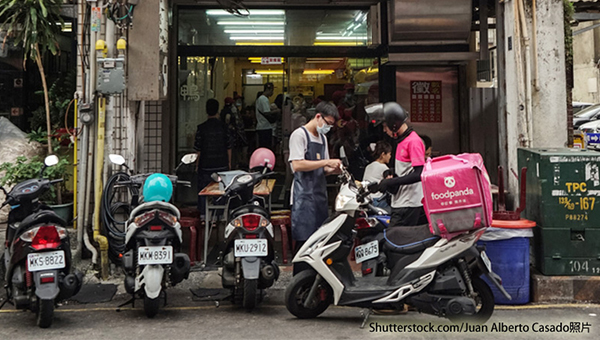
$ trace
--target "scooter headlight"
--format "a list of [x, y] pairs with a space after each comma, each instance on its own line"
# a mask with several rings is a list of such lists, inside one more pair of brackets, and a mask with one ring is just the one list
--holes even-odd
[[346, 204], [350, 202], [353, 198], [352, 196], [342, 195], [344, 194], [338, 194], [338, 195], [336, 198], [336, 202], [335, 207], [336, 211], [339, 211], [343, 209]]

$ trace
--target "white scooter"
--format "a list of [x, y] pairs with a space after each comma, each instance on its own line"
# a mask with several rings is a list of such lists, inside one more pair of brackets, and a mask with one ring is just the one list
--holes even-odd
[[[347, 258], [354, 245], [355, 224], [359, 211], [369, 207], [369, 193], [366, 183], [355, 182], [351, 174], [342, 166], [342, 185], [335, 204], [336, 213], [328, 218], [324, 223], [304, 244], [293, 259], [293, 263], [305, 262], [313, 268], [295, 275], [285, 292], [286, 308], [298, 318], [313, 318], [324, 312], [330, 304], [368, 308], [362, 328], [373, 308], [402, 310], [405, 302], [422, 312], [448, 318], [453, 321], [464, 320], [475, 323], [485, 323], [494, 311], [494, 299], [491, 289], [479, 276], [485, 275], [510, 300], [510, 295], [503, 289], [500, 277], [492, 271], [490, 262], [484, 251], [476, 246], [476, 242], [484, 232], [484, 228], [467, 232], [449, 240], [428, 234], [419, 241], [414, 241], [414, 232], [421, 232], [427, 225], [419, 227], [389, 227], [399, 231], [389, 242], [394, 245], [384, 250], [395, 263], [389, 277], [354, 277]], [[365, 249], [357, 249], [357, 255], [362, 255], [362, 259], [376, 257], [380, 254], [377, 241], [372, 244], [365, 245]], [[343, 148], [340, 153], [345, 164]], [[413, 237], [411, 241], [403, 243], [409, 237]]]

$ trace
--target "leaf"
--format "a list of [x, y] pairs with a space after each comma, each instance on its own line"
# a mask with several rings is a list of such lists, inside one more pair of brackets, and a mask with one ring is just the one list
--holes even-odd
[[47, 17], [47, 10], [43, 0], [39, 0], [39, 3], [42, 10], [42, 15], [44, 18]]

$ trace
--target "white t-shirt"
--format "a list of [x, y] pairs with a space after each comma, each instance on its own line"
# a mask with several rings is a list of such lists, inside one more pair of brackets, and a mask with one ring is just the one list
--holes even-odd
[[[383, 172], [389, 169], [387, 165], [383, 163], [377, 162], [379, 161], [374, 161], [368, 165], [365, 169], [364, 175], [363, 177], [363, 181], [367, 181], [371, 183], [377, 183], [383, 179]], [[381, 197], [384, 193], [375, 193], [370, 195], [373, 198], [377, 198]]]
[[[311, 133], [307, 131], [306, 132], [302, 126], [293, 131], [290, 137], [289, 144], [289, 156], [288, 161], [290, 164], [291, 171], [294, 172], [292, 161], [297, 160], [305, 160], [305, 155], [307, 151], [308, 143], [306, 136], [307, 132], [310, 137], [311, 142], [322, 144], [322, 140], [321, 135], [315, 136]], [[324, 154], [321, 159], [329, 159], [328, 146], [327, 137], [322, 138], [325, 142], [325, 149]], [[290, 204], [293, 204], [293, 181], [292, 183], [290, 199]]]
[[270, 107], [269, 100], [266, 96], [262, 95], [255, 101], [256, 111], [255, 110], [257, 122], [256, 130], [268, 130], [272, 129], [271, 123], [266, 119], [262, 113], [270, 112]]

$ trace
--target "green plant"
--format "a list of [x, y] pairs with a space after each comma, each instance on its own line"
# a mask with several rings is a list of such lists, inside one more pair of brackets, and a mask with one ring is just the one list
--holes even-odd
[[[71, 70], [66, 75], [55, 80], [50, 87], [48, 91], [48, 96], [49, 100], [51, 128], [53, 129], [57, 129], [65, 127], [65, 115], [67, 115], [67, 109], [72, 112], [74, 109], [74, 105], [70, 104], [76, 88], [75, 81], [76, 73]], [[30, 124], [32, 130], [39, 130], [42, 128], [46, 128], [45, 106], [41, 106], [32, 112], [32, 116], [29, 120]], [[72, 115], [70, 115], [67, 123], [71, 126], [73, 125]], [[38, 91], [34, 94], [43, 96], [45, 92], [41, 91]], [[45, 145], [48, 141], [39, 141]]]
[[50, 137], [51, 128], [50, 105], [48, 95], [48, 89], [42, 59], [41, 51], [47, 50], [56, 55], [59, 51], [59, 46], [57, 38], [61, 31], [61, 26], [64, 22], [60, 14], [63, 0], [0, 0], [0, 17], [3, 20], [0, 27], [6, 31], [6, 36], [13, 36], [15, 46], [21, 45], [24, 51], [24, 61], [28, 58], [35, 61], [39, 69], [44, 91], [46, 118], [46, 125], [48, 136], [47, 141], [48, 153], [52, 152]]
[[[11, 186], [32, 178], [39, 178], [41, 169], [44, 166], [43, 161], [40, 157], [36, 156], [28, 160], [27, 157], [19, 156], [14, 163], [6, 162], [0, 165], [0, 173], [4, 172], [4, 176], [0, 180], [0, 186]], [[53, 180], [62, 178], [64, 181], [51, 187], [52, 188], [39, 199], [52, 204], [62, 204], [62, 197], [67, 191], [64, 183], [69, 179], [69, 175], [68, 171], [69, 162], [66, 157], [59, 157], [59, 163], [54, 166], [46, 168], [42, 177]]]

